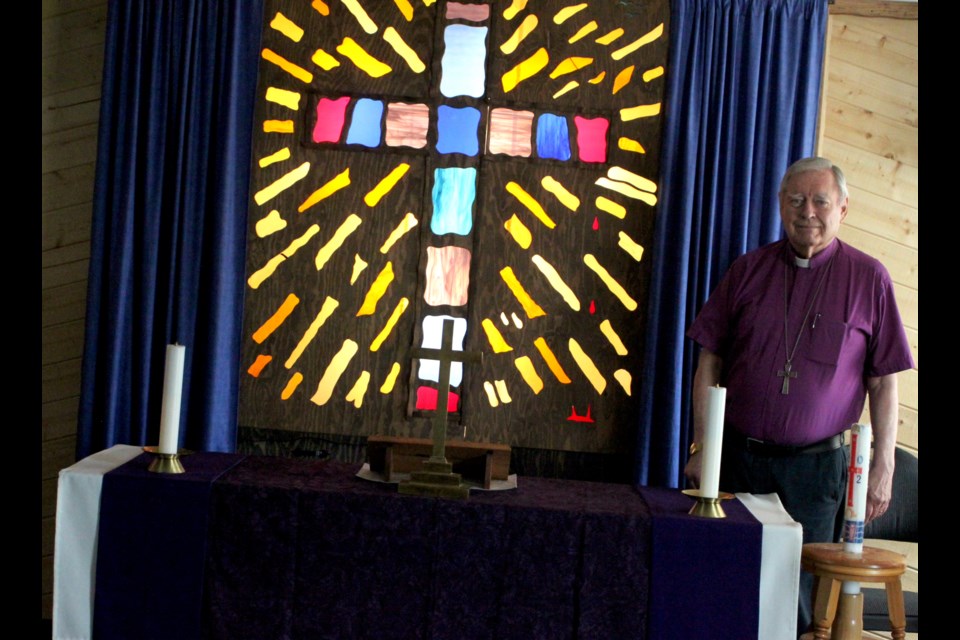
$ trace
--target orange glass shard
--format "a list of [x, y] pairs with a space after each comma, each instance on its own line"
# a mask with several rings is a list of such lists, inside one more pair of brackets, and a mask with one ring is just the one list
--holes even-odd
[[561, 384], [570, 384], [571, 380], [567, 375], [553, 352], [546, 343], [545, 339], [542, 336], [535, 339], [534, 344], [547, 364], [550, 370]]
[[299, 303], [300, 299], [295, 295], [291, 293], [270, 317], [253, 333], [252, 338], [256, 343], [261, 344], [268, 337], [283, 323], [296, 307]]
[[569, 57], [559, 63], [549, 75], [552, 80], [556, 78], [579, 70], [592, 64], [594, 59], [591, 57]]
[[502, 278], [510, 290], [521, 305], [529, 318], [533, 318], [546, 315], [546, 313], [532, 298], [525, 290], [515, 275], [511, 267], [506, 267], [499, 272]]
[[527, 7], [528, 0], [512, 0], [511, 4], [504, 10], [503, 15], [508, 21], [512, 19]]
[[537, 372], [531, 360], [528, 356], [523, 356], [515, 359], [514, 363], [524, 380], [533, 391], [535, 395], [540, 393], [544, 387], [543, 381]]
[[314, 404], [322, 406], [328, 402], [340, 378], [359, 348], [357, 343], [347, 338], [343, 343], [337, 354], [333, 356], [322, 377], [315, 393], [310, 399]]
[[638, 105], [634, 107], [624, 108], [620, 110], [620, 116], [622, 121], [626, 122], [641, 118], [656, 116], [660, 113], [661, 103], [654, 103], [656, 104], [642, 105]]
[[350, 173], [349, 167], [315, 191], [302, 203], [298, 207], [298, 212], [302, 213], [319, 202], [351, 184]]
[[638, 141], [624, 137], [620, 137], [618, 140], [618, 146], [621, 150], [643, 154], [645, 153], [645, 149], [643, 147]]
[[549, 62], [549, 55], [546, 49], [541, 47], [532, 55], [505, 73], [502, 78], [502, 84], [504, 92], [508, 93], [522, 82], [534, 76], [546, 67]]
[[643, 46], [652, 42], [661, 37], [664, 31], [664, 25], [662, 22], [645, 35], [631, 43], [613, 52], [610, 56], [615, 60], [619, 60], [634, 52]]
[[308, 174], [310, 167], [310, 162], [304, 162], [300, 166], [281, 177], [266, 187], [255, 193], [254, 200], [258, 205], [262, 205], [283, 191], [302, 179]]
[[311, 5], [317, 12], [324, 16], [328, 16], [330, 12], [329, 6], [327, 4], [324, 0], [312, 0]]
[[305, 69], [287, 60], [278, 54], [269, 49], [265, 48], [260, 52], [263, 59], [277, 66], [282, 70], [297, 79], [308, 84], [312, 82], [313, 78], [313, 74]]
[[588, 7], [587, 3], [579, 3], [581, 4], [572, 5], [565, 7], [557, 12], [553, 18], [553, 22], [558, 25], [561, 24], [574, 15]]
[[597, 29], [598, 25], [595, 20], [591, 20], [567, 40], [571, 44], [572, 44], [585, 37]]
[[304, 34], [303, 29], [296, 24], [278, 11], [270, 23], [271, 28], [279, 32], [294, 42], [299, 42]]
[[392, 262], [388, 261], [371, 286], [365, 296], [363, 303], [357, 313], [357, 317], [373, 314], [379, 301], [385, 293], [389, 285], [394, 279], [394, 275]]
[[246, 372], [253, 377], [258, 377], [267, 364], [272, 360], [272, 356], [260, 354], [250, 366]]
[[589, 79], [588, 82], [595, 85], [601, 83], [605, 77], [606, 71], [601, 71], [598, 75], [593, 78]]
[[629, 83], [632, 78], [633, 73], [635, 69], [635, 65], [630, 65], [618, 73], [613, 84], [612, 94], [616, 94]]
[[299, 372], [295, 372], [290, 378], [281, 393], [281, 400], [288, 400], [293, 394], [303, 380], [303, 375]]
[[625, 33], [623, 28], [619, 28], [619, 27], [596, 39], [595, 42], [602, 45], [608, 45], [610, 44], [619, 38]]
[[371, 343], [369, 350], [375, 353], [389, 336], [398, 321], [409, 305], [409, 298], [403, 297], [395, 307], [390, 317], [381, 331]]
[[294, 133], [294, 122], [291, 120], [266, 120], [263, 124], [263, 133]]
[[602, 395], [606, 387], [606, 381], [593, 361], [586, 353], [574, 338], [570, 338], [568, 342], [568, 348], [575, 361], [588, 380], [598, 393]]
[[514, 350], [503, 337], [501, 333], [490, 319], [484, 319], [481, 324], [490, 345], [494, 353], [504, 353]]
[[413, 7], [408, 0], [394, 0], [395, 4], [407, 22], [411, 21], [413, 17]]
[[327, 296], [322, 305], [321, 309], [302, 336], [298, 343], [284, 364], [285, 368], [290, 369], [297, 361], [305, 350], [314, 339], [319, 330], [339, 305], [338, 301], [329, 296]]

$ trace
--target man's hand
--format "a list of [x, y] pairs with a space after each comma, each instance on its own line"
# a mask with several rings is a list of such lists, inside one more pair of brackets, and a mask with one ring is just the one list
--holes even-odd
[[892, 495], [894, 465], [893, 458], [888, 461], [878, 460], [875, 454], [869, 473], [865, 522], [869, 522], [882, 515], [888, 510]]
[[691, 488], [699, 489], [700, 485], [702, 469], [702, 456], [699, 452], [692, 455], [688, 460], [684, 470], [684, 474]]
[[887, 512], [892, 494], [892, 489], [898, 417], [898, 390], [896, 373], [884, 376], [867, 378], [866, 382], [873, 433], [873, 454], [869, 473], [865, 521], [868, 522]]

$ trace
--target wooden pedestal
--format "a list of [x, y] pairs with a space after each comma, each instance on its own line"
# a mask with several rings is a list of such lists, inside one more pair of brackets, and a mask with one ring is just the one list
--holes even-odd
[[[489, 489], [493, 480], [507, 480], [509, 475], [511, 449], [509, 445], [448, 440], [445, 445], [446, 459], [451, 463], [453, 472], [461, 475], [463, 479]], [[388, 482], [397, 480], [397, 474], [412, 474], [423, 470], [425, 462], [432, 456], [433, 440], [424, 439], [373, 435], [367, 439], [367, 456], [371, 471], [382, 474]]]

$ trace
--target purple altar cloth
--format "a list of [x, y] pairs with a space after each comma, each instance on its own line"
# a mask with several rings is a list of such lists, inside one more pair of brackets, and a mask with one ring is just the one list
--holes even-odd
[[727, 517], [723, 519], [711, 519], [687, 515], [695, 500], [674, 489], [642, 487], [638, 489], [652, 512], [652, 555], [650, 571], [653, 576], [650, 591], [648, 637], [659, 640], [717, 639], [752, 640], [759, 636], [760, 565], [762, 546], [762, 526], [737, 499], [723, 501], [722, 506]]

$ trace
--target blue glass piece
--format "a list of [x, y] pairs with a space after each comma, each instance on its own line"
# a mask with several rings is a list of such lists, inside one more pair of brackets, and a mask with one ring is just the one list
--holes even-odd
[[346, 140], [346, 144], [358, 144], [372, 148], [379, 146], [381, 137], [381, 122], [384, 106], [381, 101], [366, 98], [362, 98], [357, 101], [353, 110], [352, 119]]
[[437, 235], [451, 233], [464, 236], [469, 235], [472, 229], [472, 206], [475, 199], [477, 172], [475, 168], [437, 168], [434, 172], [434, 183], [432, 192], [433, 212], [431, 223], [431, 231]]
[[481, 115], [480, 111], [472, 107], [458, 108], [442, 105], [438, 109], [438, 140], [436, 148], [438, 152], [443, 154], [454, 153], [459, 153], [469, 156], [476, 156], [479, 151], [479, 145], [477, 133]]
[[448, 98], [459, 96], [481, 97], [484, 93], [485, 86], [485, 67], [487, 27], [477, 27], [458, 24], [446, 26], [444, 33], [444, 52], [441, 60], [442, 72], [440, 86], [441, 94]]
[[539, 157], [566, 161], [571, 158], [568, 125], [565, 117], [549, 113], [544, 113], [537, 119], [537, 153]]

